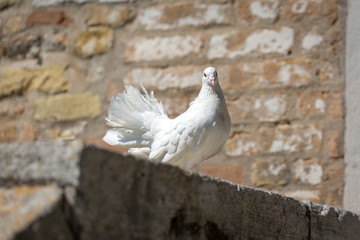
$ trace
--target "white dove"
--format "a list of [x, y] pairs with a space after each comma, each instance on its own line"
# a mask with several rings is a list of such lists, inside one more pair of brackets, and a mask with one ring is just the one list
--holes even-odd
[[155, 99], [153, 92], [148, 93], [142, 85], [143, 96], [137, 88], [130, 86], [126, 86], [125, 91], [119, 94], [111, 101], [106, 122], [113, 129], [109, 129], [103, 139], [107, 143], [111, 145], [118, 145], [122, 147], [129, 148], [129, 153], [138, 157], [144, 158], [156, 162], [163, 162], [172, 164], [187, 169], [191, 169], [210, 157], [215, 155], [221, 150], [229, 136], [231, 126], [231, 122], [222, 90], [219, 84], [216, 68], [209, 67], [204, 70], [202, 80], [202, 87], [199, 94], [194, 101], [191, 102], [188, 110], [174, 119], [170, 119], [164, 111], [162, 104]]

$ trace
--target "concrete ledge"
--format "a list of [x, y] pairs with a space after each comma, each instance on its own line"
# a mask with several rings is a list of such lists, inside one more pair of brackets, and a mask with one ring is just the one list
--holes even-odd
[[[49, 181], [53, 184], [59, 181], [58, 185], [63, 197], [32, 219], [31, 223], [26, 224], [7, 238], [26, 239], [27, 235], [34, 239], [226, 239], [357, 239], [360, 234], [360, 221], [358, 215], [328, 206], [315, 205], [309, 202], [303, 203], [277, 194], [269, 193], [190, 173], [169, 165], [156, 164], [89, 146], [85, 146], [76, 154], [77, 158], [69, 160], [76, 162], [74, 166], [80, 173], [77, 179], [68, 181], [76, 189], [76, 201], [71, 205], [65, 196], [68, 185], [64, 185], [66, 178], [49, 178], [48, 173], [35, 175], [36, 181], [45, 184]], [[1, 157], [0, 166], [5, 167], [0, 170], [2, 181], [10, 190], [18, 185], [25, 186], [32, 182], [31, 177], [19, 178], [16, 184], [11, 179], [12, 167], [9, 171], [5, 166], [13, 166], [11, 158], [7, 158], [7, 165]], [[69, 168], [61, 161], [53, 161], [54, 165], [51, 169], [59, 168], [59, 172]], [[34, 159], [19, 167], [27, 170], [28, 165], [43, 160], [34, 154]], [[63, 151], [71, 151], [65, 149], [83, 145], [69, 143], [62, 143]], [[4, 219], [4, 205], [0, 200], [0, 219]], [[51, 144], [57, 147], [59, 143], [48, 143], [37, 147], [49, 148]]]

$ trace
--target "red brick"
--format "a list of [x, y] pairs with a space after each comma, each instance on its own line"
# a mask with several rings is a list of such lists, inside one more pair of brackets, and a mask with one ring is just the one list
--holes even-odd
[[288, 0], [284, 2], [283, 10], [281, 16], [281, 18], [289, 20], [298, 20], [302, 18], [319, 19], [322, 15], [322, 1], [306, 0]]
[[337, 158], [343, 155], [340, 153], [339, 138], [339, 131], [334, 131], [336, 132], [333, 132], [328, 142], [328, 148], [330, 155], [330, 157], [335, 158]]
[[284, 185], [288, 182], [287, 181], [285, 177], [285, 172], [287, 168], [286, 164], [285, 159], [275, 158], [271, 159], [264, 159], [258, 160], [254, 163], [252, 164], [251, 171], [251, 180], [252, 184], [256, 187], [270, 186], [279, 185]]
[[165, 111], [171, 119], [181, 114], [187, 110], [189, 106], [189, 103], [190, 101], [188, 97], [157, 97], [158, 101], [161, 101], [163, 105]]
[[310, 92], [308, 93], [303, 93], [298, 97], [297, 104], [297, 115], [301, 117], [311, 116], [324, 115], [326, 112], [327, 103], [328, 95], [327, 93], [319, 92]]
[[205, 42], [205, 37], [201, 34], [193, 34], [189, 35], [175, 35], [164, 37], [135, 37], [132, 41], [128, 43], [126, 50], [125, 57], [126, 62], [150, 61], [159, 60], [169, 60], [184, 57], [198, 55], [202, 53]]
[[229, 24], [231, 16], [230, 11], [232, 7], [228, 4], [218, 4], [187, 2], [178, 2], [174, 3], [158, 4], [152, 7], [149, 7], [140, 12], [138, 17], [138, 21], [141, 26], [148, 30], [167, 30], [179, 27], [192, 26], [203, 26], [219, 24]]
[[318, 159], [308, 158], [310, 159], [298, 159], [294, 162], [292, 167], [293, 181], [294, 183], [300, 182], [304, 184], [317, 185], [321, 183], [322, 182], [323, 172], [322, 166], [319, 162]]
[[31, 142], [36, 140], [38, 136], [38, 129], [34, 126], [30, 124], [25, 124], [22, 128], [19, 141], [22, 143], [25, 142]]
[[337, 23], [340, 17], [340, 5], [338, 2], [338, 0], [325, 0], [324, 3], [325, 16], [326, 16], [328, 21], [328, 25], [333, 25]]
[[131, 8], [127, 7], [116, 7], [110, 6], [112, 7], [100, 6], [91, 6], [89, 10], [88, 24], [91, 25], [104, 25], [121, 26], [131, 20], [133, 14]]
[[242, 56], [249, 55], [259, 56], [259, 54], [268, 54], [272, 53], [283, 54], [287, 54], [293, 45], [294, 35], [294, 29], [287, 27], [280, 27], [282, 28], [270, 29], [264, 29], [252, 31], [248, 29], [228, 32], [224, 32], [220, 34], [216, 34], [211, 37], [209, 48], [207, 55], [209, 59], [229, 58], [231, 59]]
[[16, 128], [15, 126], [7, 125], [9, 126], [4, 126], [0, 128], [0, 143], [13, 142], [16, 140]]
[[124, 84], [127, 85], [139, 86], [139, 83], [142, 82], [146, 89], [153, 90], [156, 92], [161, 91], [174, 89], [189, 90], [200, 89], [201, 85], [202, 73], [204, 69], [203, 67], [191, 66], [183, 66], [179, 66], [164, 68], [136, 68], [131, 70], [126, 76], [124, 80]]
[[337, 65], [330, 62], [324, 61], [320, 61], [318, 71], [318, 77], [320, 81], [339, 81], [339, 68]]
[[66, 15], [64, 11], [60, 10], [39, 10], [31, 13], [28, 17], [26, 23], [26, 25], [43, 24], [54, 24], [63, 26], [67, 26], [72, 20], [69, 16]]
[[117, 95], [120, 91], [116, 82], [115, 81], [111, 81], [109, 84], [108, 89], [107, 87], [107, 92], [106, 97], [107, 95], [107, 100], [109, 101], [113, 98], [111, 97], [116, 97]]
[[208, 175], [226, 180], [232, 182], [236, 184], [243, 184], [244, 182], [244, 174], [245, 168], [241, 166], [234, 166], [214, 165], [204, 165], [206, 166], [202, 166], [200, 172]]
[[340, 93], [335, 93], [331, 95], [331, 100], [328, 111], [329, 111], [329, 116], [330, 114], [331, 119], [340, 119], [343, 117], [342, 102], [342, 97]]
[[264, 94], [258, 95], [250, 94], [252, 95], [245, 94], [241, 96], [235, 101], [228, 101], [228, 107], [231, 118], [233, 124], [256, 121], [263, 122], [272, 122], [279, 121], [284, 118], [287, 106], [285, 94], [276, 94], [273, 93], [269, 94]]
[[221, 85], [223, 89], [230, 92], [239, 91], [245, 91], [248, 89], [270, 88], [286, 86], [295, 86], [295, 87], [307, 85], [312, 77], [311, 60], [307, 59], [293, 59], [295, 60], [282, 61], [266, 60], [259, 62], [248, 62], [230, 65], [219, 66], [218, 71]]
[[244, 0], [246, 1], [236, 2], [234, 8], [236, 9], [237, 19], [238, 22], [245, 25], [258, 23], [261, 22], [269, 22], [271, 23], [277, 18], [279, 10], [279, 0]]
[[267, 127], [262, 127], [255, 131], [251, 132], [236, 132], [227, 142], [224, 149], [229, 156], [249, 156], [273, 153], [289, 153], [313, 151], [319, 152], [321, 148], [322, 138], [322, 132], [318, 126], [313, 124], [294, 124], [290, 125], [279, 125], [275, 128]]

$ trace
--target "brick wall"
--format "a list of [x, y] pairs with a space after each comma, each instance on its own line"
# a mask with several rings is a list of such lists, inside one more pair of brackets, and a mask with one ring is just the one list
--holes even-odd
[[140, 80], [162, 100], [169, 115], [173, 117], [184, 111], [199, 91], [202, 70], [210, 64], [218, 69], [221, 84], [226, 96], [233, 125], [230, 139], [221, 153], [199, 166], [198, 171], [234, 182], [278, 192], [299, 199], [342, 207], [344, 169], [343, 152], [344, 110], [343, 105], [344, 77], [342, 73], [343, 19], [341, 12], [345, 4], [336, 0], [247, 0], [179, 1], [69, 0], [0, 0], [1, 57], [0, 62], [0, 142], [27, 142], [77, 138], [106, 147], [100, 140], [106, 130], [104, 120], [111, 97], [122, 90], [124, 84], [137, 85]]

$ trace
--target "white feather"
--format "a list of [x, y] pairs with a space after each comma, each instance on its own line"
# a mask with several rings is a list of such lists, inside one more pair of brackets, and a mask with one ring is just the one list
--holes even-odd
[[108, 130], [103, 140], [109, 144], [130, 148], [128, 153], [157, 162], [166, 162], [186, 168], [191, 168], [220, 151], [229, 135], [231, 123], [226, 104], [221, 88], [218, 82], [216, 69], [210, 67], [205, 69], [202, 81], [202, 87], [198, 96], [190, 105], [189, 109], [184, 113], [174, 119], [169, 119], [163, 108], [162, 104], [157, 101], [153, 92], [148, 93], [141, 83], [141, 87], [143, 94], [137, 88], [130, 86], [126, 86], [125, 91], [118, 95], [111, 101], [108, 116], [105, 121], [112, 129]]

